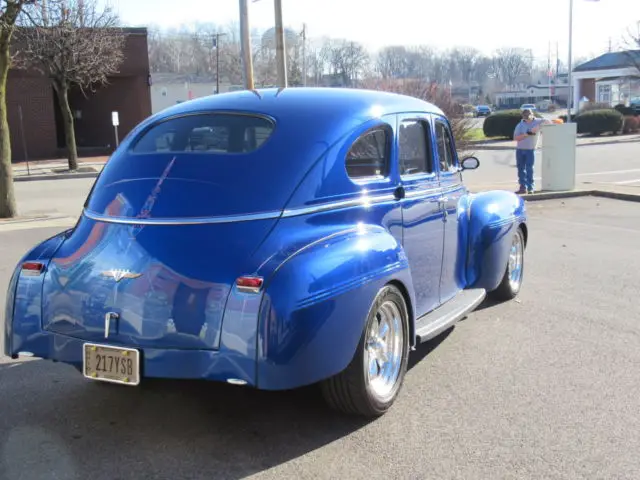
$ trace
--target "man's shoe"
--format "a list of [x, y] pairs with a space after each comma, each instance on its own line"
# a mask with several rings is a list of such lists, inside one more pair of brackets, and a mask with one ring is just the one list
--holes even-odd
[[528, 191], [527, 189], [527, 194], [533, 194], [535, 192], [534, 189], [529, 189]]
[[522, 187], [518, 190], [514, 192], [517, 194], [523, 194], [527, 193], [524, 187]]

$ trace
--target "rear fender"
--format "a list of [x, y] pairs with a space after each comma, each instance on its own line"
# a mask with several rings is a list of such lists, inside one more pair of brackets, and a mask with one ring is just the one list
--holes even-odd
[[526, 210], [524, 200], [514, 193], [506, 191], [489, 191], [476, 194], [472, 197], [470, 208], [468, 210], [468, 259], [466, 269], [467, 283], [469, 287], [482, 288], [491, 291], [497, 288], [504, 275], [514, 232], [522, 224], [526, 224]]
[[[5, 310], [4, 350], [6, 355], [15, 358], [25, 340], [35, 338], [41, 331], [42, 305], [42, 289], [45, 273], [49, 265], [50, 260], [62, 244], [71, 230], [67, 230], [45, 240], [36, 246], [21, 258], [12, 274], [7, 292]], [[44, 264], [44, 271], [38, 276], [25, 275], [21, 271], [22, 264], [28, 261], [37, 261]], [[45, 347], [42, 351], [47, 351]]]
[[261, 309], [257, 351], [257, 383], [261, 389], [286, 389], [314, 383], [338, 373], [348, 366], [360, 341], [366, 319], [373, 300], [379, 289], [387, 283], [394, 280], [403, 284], [410, 298], [410, 305], [414, 304], [414, 293], [407, 259], [400, 243], [384, 228], [371, 225], [361, 225], [323, 238], [304, 247], [290, 256], [276, 268], [265, 284], [265, 293]]

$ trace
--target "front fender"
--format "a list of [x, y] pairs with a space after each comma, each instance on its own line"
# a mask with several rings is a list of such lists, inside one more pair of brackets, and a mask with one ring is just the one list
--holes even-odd
[[42, 289], [44, 278], [44, 272], [38, 276], [30, 276], [22, 274], [21, 267], [24, 262], [31, 261], [43, 262], [46, 270], [52, 257], [64, 241], [70, 230], [66, 230], [51, 237], [38, 244], [23, 256], [16, 266], [12, 274], [7, 291], [5, 309], [4, 350], [5, 355], [16, 358], [21, 346], [26, 339], [38, 333], [41, 329], [42, 295]]
[[494, 290], [501, 282], [507, 263], [513, 235], [516, 228], [527, 222], [525, 201], [515, 193], [497, 190], [480, 193], [473, 195], [468, 213], [468, 259], [466, 268], [467, 284], [475, 288], [484, 288], [488, 291]]
[[258, 387], [265, 389], [287, 389], [314, 383], [338, 373], [348, 366], [357, 348], [372, 301], [380, 288], [389, 281], [397, 280], [407, 288], [413, 306], [413, 292], [407, 259], [399, 241], [383, 228], [370, 225], [351, 228], [318, 240], [297, 251], [278, 266], [266, 282], [258, 332], [257, 373]]

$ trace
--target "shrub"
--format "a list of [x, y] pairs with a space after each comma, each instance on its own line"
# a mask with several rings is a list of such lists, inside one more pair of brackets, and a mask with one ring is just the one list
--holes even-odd
[[629, 115], [624, 117], [623, 129], [623, 133], [627, 134], [640, 132], [640, 118], [633, 115]]
[[614, 109], [610, 109], [592, 110], [581, 113], [575, 118], [577, 125], [578, 133], [586, 133], [594, 135], [598, 135], [609, 132], [613, 133], [617, 133], [622, 129], [624, 118], [620, 112]]
[[591, 111], [598, 110], [607, 110], [611, 108], [609, 104], [605, 103], [589, 102], [581, 106], [579, 110], [579, 114]]
[[[517, 124], [522, 120], [522, 115], [520, 110], [507, 110], [493, 113], [484, 119], [483, 130], [485, 137], [502, 137], [511, 139]], [[543, 118], [537, 111], [533, 114], [538, 118]]]

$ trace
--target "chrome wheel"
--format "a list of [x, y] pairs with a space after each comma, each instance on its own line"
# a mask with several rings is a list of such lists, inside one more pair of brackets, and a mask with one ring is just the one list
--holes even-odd
[[514, 236], [510, 252], [508, 263], [508, 269], [507, 273], [510, 286], [513, 292], [519, 291], [522, 279], [524, 250], [524, 241], [520, 228]]
[[364, 358], [367, 381], [372, 393], [381, 400], [386, 398], [392, 393], [397, 382], [402, 364], [404, 343], [404, 323], [398, 306], [392, 301], [384, 301], [379, 307], [367, 333]]

